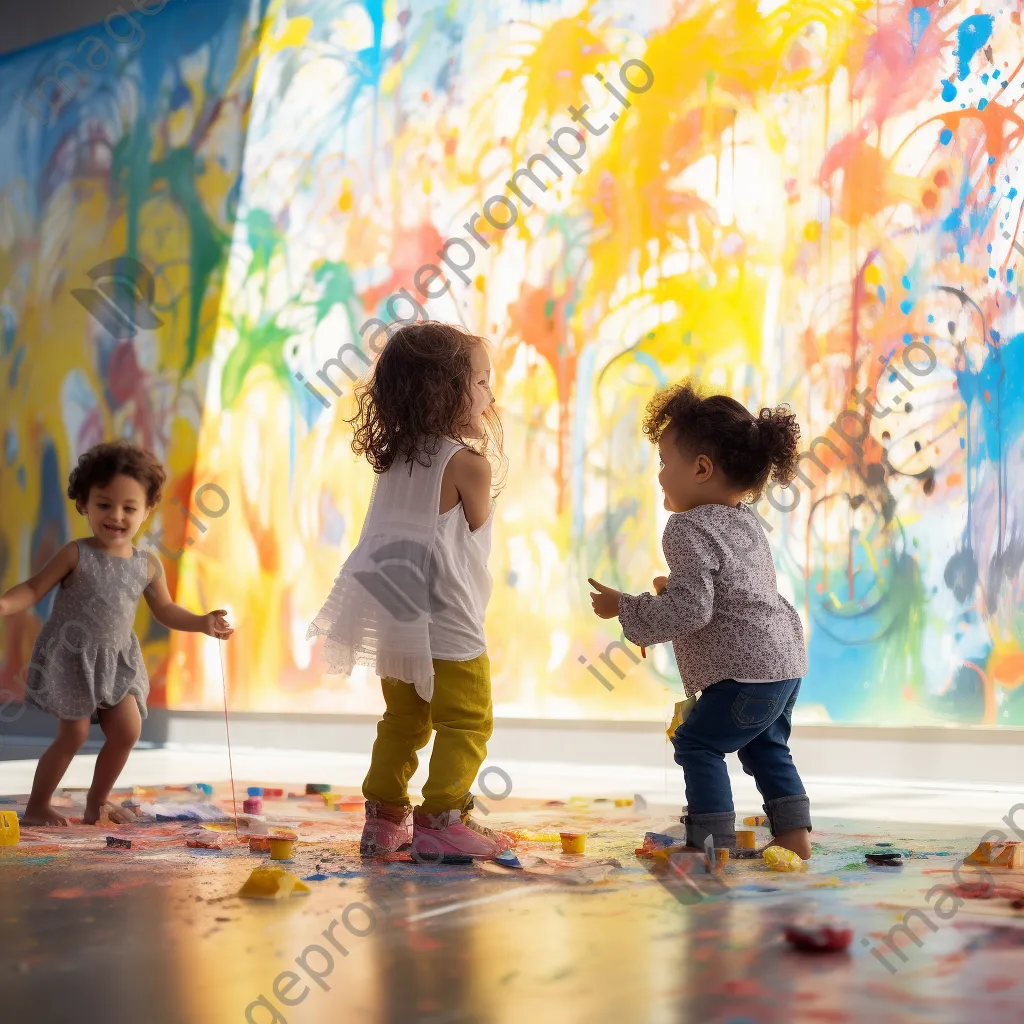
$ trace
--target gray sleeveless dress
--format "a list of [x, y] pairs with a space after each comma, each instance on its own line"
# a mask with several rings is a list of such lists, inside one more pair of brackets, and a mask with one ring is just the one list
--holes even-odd
[[139, 598], [150, 583], [148, 554], [133, 547], [131, 558], [119, 558], [78, 539], [79, 565], [58, 587], [53, 607], [35, 642], [26, 681], [25, 702], [64, 719], [98, 719], [98, 710], [116, 707], [129, 693], [136, 698], [142, 718], [146, 718], [149, 681], [139, 641], [132, 630]]

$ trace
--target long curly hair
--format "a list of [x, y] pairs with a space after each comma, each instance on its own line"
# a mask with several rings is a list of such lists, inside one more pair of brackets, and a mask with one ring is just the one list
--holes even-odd
[[385, 472], [399, 459], [411, 466], [414, 461], [428, 467], [445, 437], [463, 443], [491, 461], [497, 491], [506, 465], [500, 420], [492, 407], [483, 414], [484, 437], [467, 438], [461, 433], [471, 406], [472, 373], [471, 358], [474, 347], [486, 342], [452, 324], [427, 321], [398, 326], [390, 334], [368, 378], [356, 387], [357, 413], [347, 421], [355, 429], [351, 447], [355, 455], [365, 455], [376, 474]]
[[798, 463], [797, 447], [801, 431], [795, 416], [787, 406], [761, 408], [756, 416], [735, 399], [725, 395], [701, 396], [688, 379], [661, 391], [648, 404], [643, 430], [655, 445], [666, 431], [672, 432], [675, 443], [696, 454], [706, 454], [733, 484], [756, 501], [770, 479], [782, 486], [788, 485], [794, 477]]
[[146, 494], [146, 505], [151, 508], [159, 503], [166, 478], [166, 471], [154, 454], [127, 441], [99, 443], [80, 455], [76, 466], [70, 473], [67, 494], [79, 509], [87, 504], [92, 488], [96, 486], [105, 487], [115, 476], [124, 475], [133, 478], [141, 485]]

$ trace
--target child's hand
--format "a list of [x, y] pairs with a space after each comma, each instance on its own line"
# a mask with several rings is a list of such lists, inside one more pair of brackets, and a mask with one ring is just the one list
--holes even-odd
[[668, 583], [668, 578], [665, 576], [658, 576], [653, 578], [653, 586], [656, 594], [660, 596], [666, 588]]
[[227, 623], [226, 616], [227, 612], [223, 608], [209, 612], [204, 615], [204, 626], [202, 630], [205, 634], [218, 639], [228, 639], [233, 633], [233, 628]]
[[598, 592], [591, 594], [593, 609], [596, 615], [604, 619], [614, 618], [618, 615], [619, 603], [621, 592], [604, 586], [593, 579], [588, 579], [588, 583]]

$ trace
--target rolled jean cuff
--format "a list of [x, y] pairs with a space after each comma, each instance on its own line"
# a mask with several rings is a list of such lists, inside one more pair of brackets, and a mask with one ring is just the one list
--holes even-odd
[[768, 801], [762, 806], [768, 817], [771, 831], [774, 836], [790, 831], [802, 828], [812, 831], [809, 799], [806, 794], [799, 794], [779, 798]]
[[686, 814], [683, 819], [686, 829], [686, 841], [688, 846], [703, 847], [708, 835], [712, 835], [714, 847], [720, 849], [734, 849], [736, 841], [735, 820], [735, 812], [713, 812], [715, 813]]

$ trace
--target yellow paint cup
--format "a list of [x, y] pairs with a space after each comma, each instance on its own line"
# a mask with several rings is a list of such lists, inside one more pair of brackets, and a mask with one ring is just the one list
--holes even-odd
[[561, 842], [563, 852], [567, 854], [583, 854], [585, 850], [586, 833], [573, 831], [561, 831], [559, 835]]
[[716, 865], [718, 868], [722, 868], [728, 863], [730, 852], [728, 848], [715, 848]]
[[292, 859], [295, 839], [290, 838], [272, 837], [269, 839], [270, 845], [270, 852], [271, 860], [280, 861], [287, 861]]
[[752, 830], [737, 830], [736, 835], [736, 849], [751, 850], [756, 849], [756, 833]]

